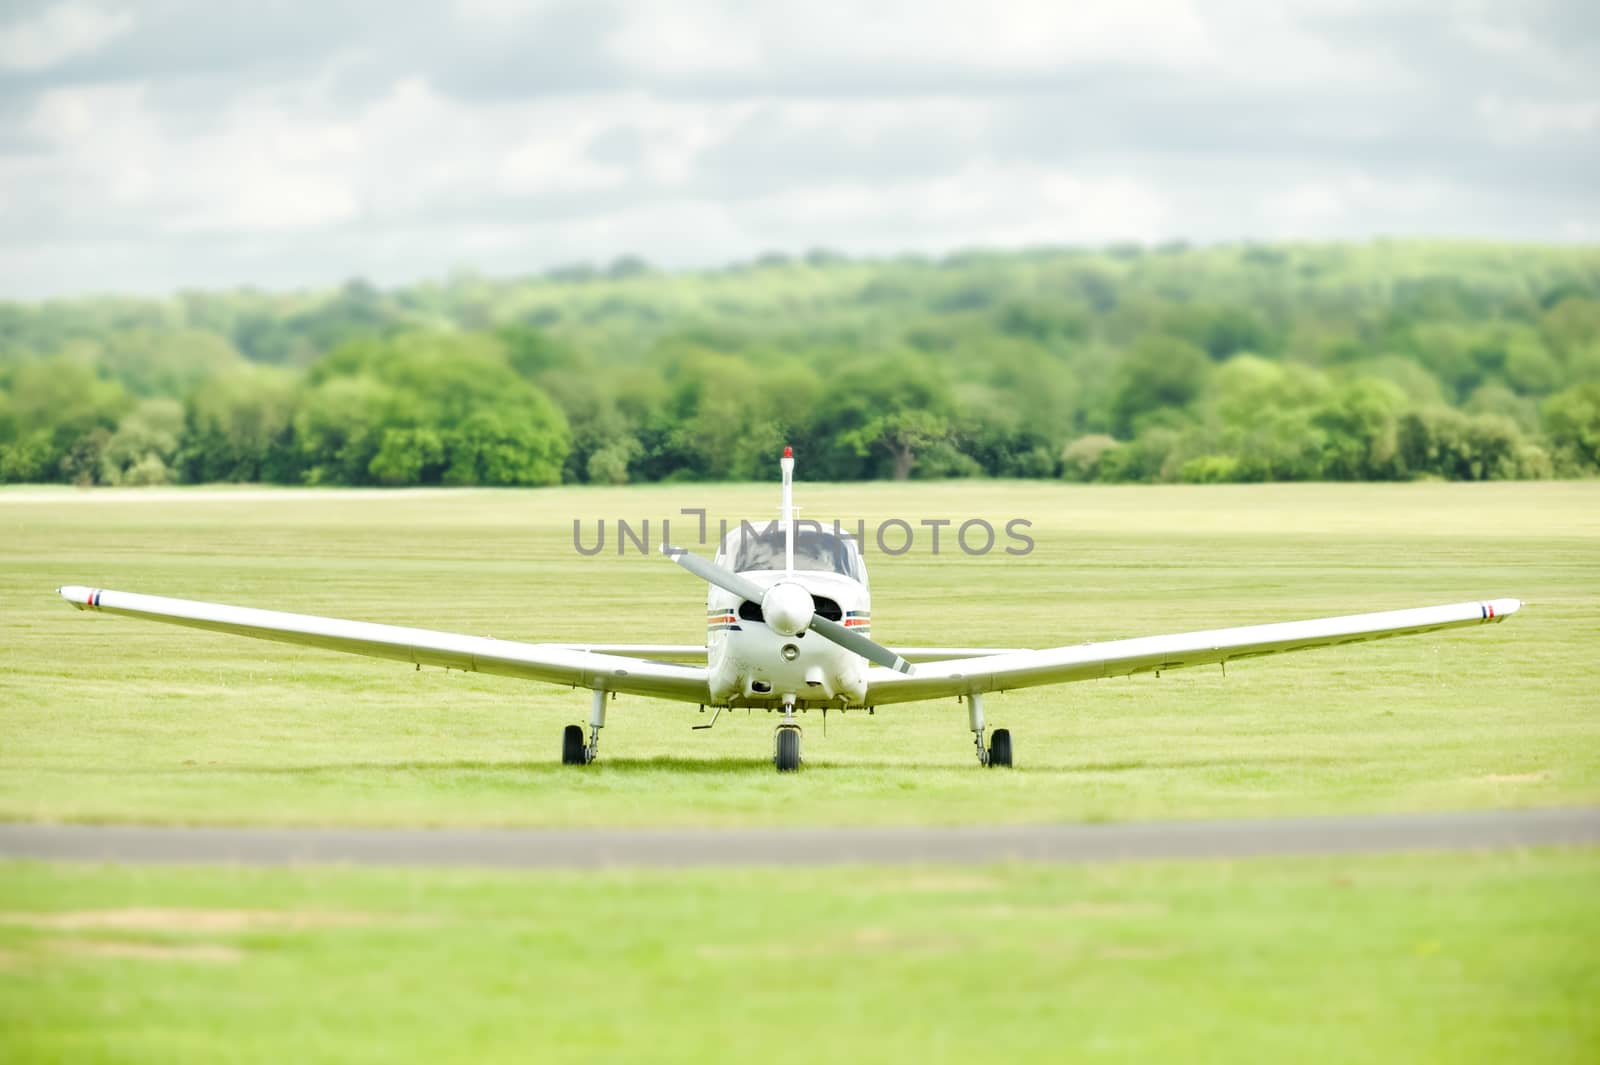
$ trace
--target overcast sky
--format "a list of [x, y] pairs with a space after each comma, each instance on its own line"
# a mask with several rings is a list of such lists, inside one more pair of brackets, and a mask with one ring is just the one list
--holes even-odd
[[502, 275], [635, 253], [664, 266], [696, 266], [821, 246], [858, 254], [1036, 244], [1424, 234], [1592, 242], [1600, 236], [1600, 2], [1336, 0], [1235, 3], [1038, 0], [728, 0], [458, 0], [399, 17], [400, 3], [194, 0], [0, 0], [0, 298], [253, 284], [284, 289], [364, 277], [389, 285], [467, 268]]

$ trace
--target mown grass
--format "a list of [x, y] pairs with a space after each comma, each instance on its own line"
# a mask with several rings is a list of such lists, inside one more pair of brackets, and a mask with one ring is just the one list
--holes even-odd
[[1270, 861], [912, 869], [746, 870], [577, 874], [0, 866], [0, 1058], [11, 1062], [768, 1061], [1049, 1062], [1070, 1061], [1591, 1061], [1600, 1040], [1600, 911], [1592, 904], [1600, 857], [1593, 849], [1490, 855], [1387, 856]]
[[1030, 483], [798, 486], [809, 517], [1031, 520], [1032, 555], [966, 558], [945, 539], [937, 558], [921, 544], [900, 559], [871, 552], [875, 637], [890, 644], [1041, 645], [1502, 596], [1527, 599], [1525, 613], [1500, 626], [1163, 675], [991, 696], [989, 721], [1014, 729], [1019, 768], [1010, 773], [977, 769], [962, 708], [952, 701], [845, 715], [806, 718], [806, 771], [780, 779], [769, 767], [771, 717], [727, 712], [709, 733], [695, 707], [625, 698], [613, 703], [600, 764], [578, 772], [556, 765], [560, 726], [586, 717], [587, 693], [317, 652], [69, 610], [53, 588], [75, 583], [535, 640], [701, 642], [703, 588], [656, 556], [607, 554], [585, 559], [571, 548], [575, 518], [591, 543], [596, 520], [672, 518], [678, 541], [694, 528], [680, 507], [706, 507], [715, 518], [771, 515], [777, 490], [765, 485], [401, 493], [225, 490], [0, 492], [0, 818], [40, 820], [294, 823], [671, 824], [1051, 821], [1545, 805], [1600, 800], [1600, 483], [1099, 488]]

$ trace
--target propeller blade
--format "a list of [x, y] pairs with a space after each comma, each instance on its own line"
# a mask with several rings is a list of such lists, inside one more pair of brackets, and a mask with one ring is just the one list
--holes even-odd
[[810, 625], [811, 630], [840, 646], [857, 654], [879, 665], [907, 674], [912, 672], [911, 664], [893, 651], [850, 629], [839, 623], [814, 615]]
[[753, 603], [761, 604], [766, 590], [756, 583], [733, 572], [724, 569], [683, 549], [672, 548], [663, 544], [662, 551], [677, 564], [708, 583], [737, 595]]
[[[814, 615], [808, 628], [824, 638], [879, 665], [907, 674], [912, 672], [910, 663], [891, 650], [840, 624]], [[757, 604], [762, 603], [767, 590], [752, 581], [681, 549], [672, 548], [663, 544], [662, 551], [678, 565], [707, 582]]]

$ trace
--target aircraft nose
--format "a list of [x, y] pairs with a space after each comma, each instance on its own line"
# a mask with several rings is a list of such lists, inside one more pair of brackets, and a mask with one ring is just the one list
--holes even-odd
[[763, 616], [768, 626], [783, 635], [794, 636], [804, 632], [811, 624], [814, 608], [813, 600], [810, 592], [795, 583], [783, 582], [774, 585], [763, 595], [762, 606]]

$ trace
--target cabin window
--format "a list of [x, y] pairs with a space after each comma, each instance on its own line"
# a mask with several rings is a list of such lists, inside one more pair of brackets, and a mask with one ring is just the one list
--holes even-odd
[[[858, 557], [852, 545], [843, 537], [827, 532], [802, 527], [795, 531], [794, 567], [796, 571], [829, 572], [864, 580]], [[747, 526], [729, 539], [737, 541], [729, 545], [735, 571], [779, 571], [785, 569], [785, 534], [778, 522], [772, 522], [768, 526], [752, 528]]]

